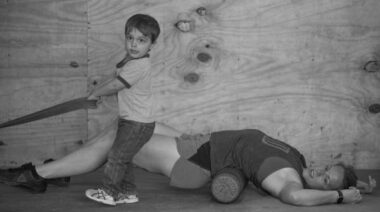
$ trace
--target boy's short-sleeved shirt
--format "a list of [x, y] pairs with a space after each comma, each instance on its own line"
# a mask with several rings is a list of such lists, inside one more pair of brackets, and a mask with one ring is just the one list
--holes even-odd
[[118, 92], [118, 98], [119, 114], [120, 118], [131, 120], [139, 122], [148, 123], [153, 122], [152, 112], [153, 98], [151, 82], [151, 65], [150, 60], [147, 56], [143, 58], [137, 59], [132, 60], [125, 64], [122, 68], [117, 71], [117, 77], [126, 87]]

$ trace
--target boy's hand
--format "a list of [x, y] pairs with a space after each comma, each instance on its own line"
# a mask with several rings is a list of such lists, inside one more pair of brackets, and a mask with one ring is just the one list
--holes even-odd
[[90, 95], [86, 98], [89, 100], [96, 100], [99, 98], [93, 95]]
[[92, 95], [91, 95], [86, 98], [89, 100], [96, 100], [96, 106], [97, 106], [102, 103], [102, 99], [100, 95], [99, 97]]

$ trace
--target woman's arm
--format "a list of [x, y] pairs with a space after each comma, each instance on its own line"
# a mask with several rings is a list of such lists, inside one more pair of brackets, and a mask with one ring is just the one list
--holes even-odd
[[[338, 191], [330, 190], [326, 190], [304, 189], [300, 177], [298, 173], [295, 169], [291, 168], [283, 168], [273, 173], [264, 179], [262, 183], [262, 187], [266, 190], [273, 196], [278, 198], [285, 203], [300, 206], [310, 206], [326, 204], [333, 204], [337, 202], [339, 196]], [[355, 203], [360, 201], [361, 199], [360, 191], [355, 188], [340, 191], [343, 193], [343, 203]]]
[[[280, 193], [279, 198], [284, 202], [290, 204], [301, 206], [310, 206], [328, 204], [333, 204], [337, 203], [339, 195], [338, 191], [332, 190], [321, 190], [307, 189], [303, 189], [301, 184], [295, 183], [288, 183]], [[342, 203], [358, 203], [361, 199], [360, 191], [356, 189], [346, 189], [341, 191], [343, 195], [343, 199]]]

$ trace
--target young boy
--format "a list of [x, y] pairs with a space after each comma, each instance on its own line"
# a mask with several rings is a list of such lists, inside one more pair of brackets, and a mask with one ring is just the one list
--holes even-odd
[[151, 137], [154, 131], [155, 123], [152, 119], [151, 114], [153, 99], [152, 101], [151, 80], [151, 66], [148, 53], [155, 43], [160, 31], [158, 22], [150, 16], [141, 14], [137, 14], [128, 19], [125, 26], [125, 43], [126, 57], [117, 65], [118, 69], [116, 77], [108, 80], [93, 91], [88, 98], [95, 99], [101, 96], [117, 93], [118, 97], [119, 117], [117, 134], [111, 150], [108, 154], [104, 172], [103, 185], [98, 189], [87, 189], [86, 196], [95, 201], [110, 205], [115, 205], [121, 203], [133, 203], [138, 201], [136, 189], [134, 182], [133, 165], [132, 160], [134, 156]]

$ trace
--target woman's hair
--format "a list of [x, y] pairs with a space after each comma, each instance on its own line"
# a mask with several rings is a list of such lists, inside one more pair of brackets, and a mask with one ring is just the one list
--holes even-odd
[[347, 189], [352, 186], [356, 186], [358, 178], [355, 172], [353, 167], [345, 164], [341, 162], [335, 165], [343, 168], [344, 169], [344, 173], [343, 180], [341, 188], [343, 189]]
[[148, 15], [142, 14], [137, 14], [135, 15], [134, 15], [128, 19], [125, 25], [125, 35], [126, 35], [131, 32], [132, 29], [135, 28], [139, 30], [143, 35], [148, 36], [149, 36], [153, 44], [155, 42], [158, 37], [160, 33], [160, 28], [158, 22], [152, 17]]

